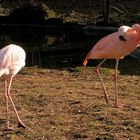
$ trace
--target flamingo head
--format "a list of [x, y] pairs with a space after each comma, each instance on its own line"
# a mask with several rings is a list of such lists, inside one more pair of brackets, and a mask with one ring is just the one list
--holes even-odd
[[127, 26], [122, 26], [120, 27], [119, 27], [118, 31], [119, 35], [124, 36], [125, 31], [126, 32], [129, 32], [131, 29], [131, 27]]
[[126, 32], [128, 32], [132, 31], [132, 28], [128, 26], [120, 26], [118, 30], [118, 32], [120, 40], [125, 41], [126, 41], [126, 35], [125, 37]]

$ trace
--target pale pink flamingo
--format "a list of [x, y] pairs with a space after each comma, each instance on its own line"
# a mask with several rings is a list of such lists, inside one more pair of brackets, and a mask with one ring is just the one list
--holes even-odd
[[17, 110], [11, 97], [10, 90], [13, 77], [19, 72], [21, 68], [25, 66], [25, 61], [26, 55], [24, 50], [19, 46], [12, 44], [9, 45], [1, 49], [0, 50], [0, 77], [4, 82], [4, 92], [6, 103], [7, 118], [6, 127], [7, 130], [12, 129], [9, 126], [9, 99], [13, 107], [15, 114], [16, 114], [19, 126], [24, 127], [26, 127], [22, 121], [21, 120], [18, 114]]
[[95, 69], [98, 76], [101, 82], [103, 90], [104, 90], [104, 95], [106, 103], [109, 104], [109, 102], [107, 92], [102, 79], [99, 72], [99, 67], [104, 63], [106, 59], [116, 59], [115, 74], [115, 107], [118, 107], [118, 103], [117, 82], [117, 74], [118, 64], [119, 60], [123, 58], [137, 48], [137, 46], [140, 40], [140, 25], [138, 24], [134, 24], [131, 28], [127, 26], [121, 26], [118, 31], [119, 32], [115, 32], [104, 37], [95, 44], [95, 45], [87, 55], [83, 63], [83, 64], [85, 67], [89, 59], [103, 59], [99, 65], [97, 65]]

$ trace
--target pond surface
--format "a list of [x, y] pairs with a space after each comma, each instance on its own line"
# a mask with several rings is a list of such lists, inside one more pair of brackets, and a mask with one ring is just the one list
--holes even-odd
[[42, 66], [53, 67], [57, 67], [57, 66], [61, 67], [65, 66], [67, 67], [77, 65], [82, 65], [83, 59], [85, 58], [86, 54], [100, 37], [86, 36], [83, 32], [79, 31], [71, 32], [69, 29], [69, 32], [53, 31], [43, 32], [43, 30], [26, 29], [12, 28], [6, 28], [1, 31], [0, 36], [1, 48], [6, 45], [13, 43], [19, 45], [24, 48], [27, 54], [26, 65], [27, 66], [37, 66], [44, 67]]
[[[50, 67], [52, 68], [59, 67], [66, 67], [81, 66], [84, 59], [86, 55], [92, 47], [101, 37], [105, 36], [105, 34], [101, 33], [95, 33], [91, 35], [86, 34], [80, 30], [80, 31], [69, 30], [66, 32], [51, 30], [47, 31], [47, 32], [41, 29], [42, 30], [37, 30], [30, 28], [19, 28], [13, 27], [15, 28], [9, 28], [1, 29], [0, 38], [1, 45], [0, 46], [1, 48], [6, 45], [13, 43], [19, 45], [25, 49], [27, 56], [26, 62], [26, 66]], [[134, 53], [131, 57], [140, 55], [136, 53], [136, 55]]]

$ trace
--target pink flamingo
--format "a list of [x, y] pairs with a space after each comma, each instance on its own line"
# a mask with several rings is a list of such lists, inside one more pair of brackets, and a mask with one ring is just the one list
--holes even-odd
[[22, 121], [21, 120], [18, 114], [17, 110], [11, 97], [10, 90], [13, 77], [19, 72], [21, 68], [25, 66], [25, 59], [26, 55], [24, 50], [20, 47], [16, 45], [12, 44], [9, 45], [5, 47], [0, 50], [0, 77], [3, 81], [4, 79], [4, 87], [6, 104], [7, 118], [6, 126], [6, 130], [10, 130], [11, 128], [9, 126], [9, 99], [11, 103], [13, 107], [13, 108], [18, 120], [19, 126], [24, 127], [26, 127]]
[[116, 59], [115, 74], [115, 107], [120, 107], [118, 106], [118, 102], [117, 83], [117, 72], [119, 60], [123, 58], [127, 55], [131, 53], [134, 49], [136, 49], [138, 44], [140, 40], [140, 25], [138, 24], [134, 24], [131, 28], [127, 26], [121, 26], [118, 31], [119, 32], [115, 32], [106, 36], [97, 42], [95, 45], [87, 55], [83, 63], [83, 64], [85, 67], [89, 59], [103, 59], [100, 64], [96, 66], [95, 70], [101, 82], [102, 87], [104, 91], [104, 95], [106, 103], [109, 104], [109, 102], [107, 92], [105, 87], [103, 83], [103, 81], [99, 72], [99, 68], [106, 60], [107, 59]]

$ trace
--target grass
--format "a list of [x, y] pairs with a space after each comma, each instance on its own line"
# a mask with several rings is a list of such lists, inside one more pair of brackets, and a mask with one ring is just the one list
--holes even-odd
[[[17, 127], [16, 119], [13, 111], [10, 106], [10, 125], [16, 128], [12, 131], [4, 131], [6, 119], [5, 104], [4, 100], [2, 84], [0, 84], [1, 93], [0, 112], [0, 125], [1, 123], [0, 132], [0, 139], [17, 140], [79, 140], [129, 140], [127, 139], [133, 140], [140, 139], [140, 117], [139, 113], [140, 109], [140, 101], [139, 103], [140, 96], [139, 92], [140, 80], [140, 74], [139, 67], [135, 67], [133, 66], [140, 63], [135, 61], [128, 64], [128, 60], [120, 61], [119, 72], [120, 73], [119, 80], [119, 104], [124, 106], [120, 108], [115, 108], [106, 104], [104, 100], [103, 93], [99, 80], [91, 66], [86, 67], [77, 67], [73, 68], [73, 72], [66, 68], [62, 69], [54, 69], [31, 67], [27, 67], [23, 68], [17, 76], [13, 80], [11, 92], [12, 96], [22, 120], [30, 129], [30, 130]], [[113, 66], [108, 65], [113, 62], [109, 62], [101, 67], [101, 72], [108, 91], [110, 101], [113, 106], [114, 103], [114, 83], [112, 82]], [[132, 73], [132, 69], [135, 69], [135, 72]], [[124, 66], [126, 71], [124, 74]], [[130, 70], [130, 65], [132, 68]]]

